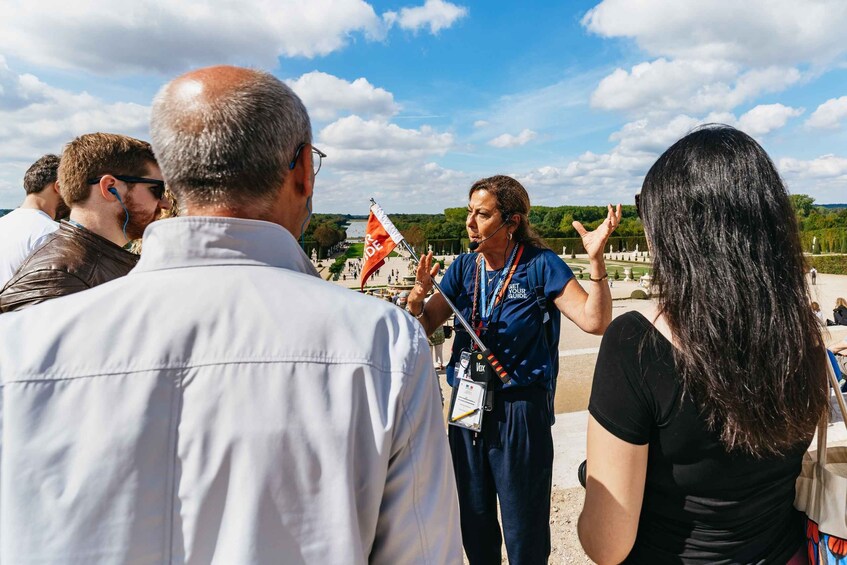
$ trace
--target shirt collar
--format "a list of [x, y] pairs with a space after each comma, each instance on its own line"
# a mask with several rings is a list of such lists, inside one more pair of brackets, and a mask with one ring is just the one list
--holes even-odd
[[189, 216], [159, 220], [150, 224], [144, 233], [141, 259], [133, 272], [151, 271], [170, 268], [217, 265], [248, 265], [277, 267], [317, 276], [318, 272], [289, 231], [277, 224], [263, 221], [237, 218]]

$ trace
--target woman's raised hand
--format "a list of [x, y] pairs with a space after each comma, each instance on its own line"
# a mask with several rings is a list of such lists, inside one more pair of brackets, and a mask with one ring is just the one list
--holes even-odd
[[433, 286], [432, 278], [436, 276], [440, 268], [440, 264], [436, 263], [433, 266], [433, 252], [430, 252], [425, 255], [421, 256], [416, 270], [415, 279], [415, 286], [410, 292], [409, 301], [423, 300], [428, 294]]
[[607, 218], [596, 228], [592, 231], [587, 231], [583, 225], [576, 220], [572, 224], [582, 239], [583, 245], [589, 258], [601, 256], [609, 237], [614, 231], [620, 223], [622, 215], [621, 206], [619, 203], [615, 210], [610, 203], [608, 206]]

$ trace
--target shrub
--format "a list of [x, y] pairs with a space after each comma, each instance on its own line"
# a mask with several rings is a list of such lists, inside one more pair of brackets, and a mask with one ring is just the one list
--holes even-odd
[[806, 256], [808, 267], [814, 267], [819, 273], [847, 275], [847, 255], [816, 255], [814, 256]]

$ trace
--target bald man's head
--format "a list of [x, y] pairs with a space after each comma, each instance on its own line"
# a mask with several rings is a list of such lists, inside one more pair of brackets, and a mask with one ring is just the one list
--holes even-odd
[[269, 73], [231, 66], [215, 66], [192, 71], [173, 80], [161, 89], [154, 101], [151, 119], [151, 133], [154, 149], [164, 176], [170, 187], [181, 201], [195, 206], [253, 206], [271, 200], [284, 181], [290, 163], [301, 143], [311, 143], [311, 126], [305, 107], [292, 90]]

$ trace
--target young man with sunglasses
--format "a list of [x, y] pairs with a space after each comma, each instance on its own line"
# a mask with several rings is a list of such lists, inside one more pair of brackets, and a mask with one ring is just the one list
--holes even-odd
[[125, 249], [131, 241], [141, 237], [145, 229], [170, 203], [164, 196], [164, 182], [151, 147], [147, 142], [118, 134], [94, 133], [80, 136], [66, 145], [59, 164], [58, 181], [60, 194], [70, 208], [70, 215], [21, 266], [0, 292], [0, 312], [16, 311], [50, 299], [76, 293], [125, 275], [137, 264], [138, 256]]

